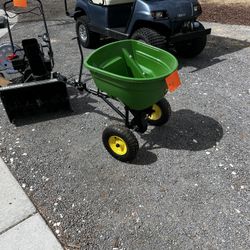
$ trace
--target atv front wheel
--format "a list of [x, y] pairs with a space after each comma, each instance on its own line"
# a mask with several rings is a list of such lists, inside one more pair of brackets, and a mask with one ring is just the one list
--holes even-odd
[[[179, 42], [175, 44], [175, 49], [178, 55], [185, 58], [191, 58], [196, 56], [201, 53], [204, 49], [206, 45], [207, 41], [207, 36], [206, 34], [191, 40]], [[205, 30], [204, 26], [200, 23], [199, 29], [198, 27], [196, 30], [197, 31], [201, 31]]]
[[132, 39], [141, 41], [156, 47], [161, 48], [165, 48], [166, 46], [166, 37], [162, 35], [158, 32], [155, 30], [148, 28], [140, 28], [133, 33], [131, 37]]
[[95, 48], [98, 44], [100, 39], [100, 35], [99, 34], [92, 31], [89, 28], [87, 20], [87, 16], [81, 16], [77, 18], [76, 23], [76, 32], [80, 40], [81, 45], [86, 48]]

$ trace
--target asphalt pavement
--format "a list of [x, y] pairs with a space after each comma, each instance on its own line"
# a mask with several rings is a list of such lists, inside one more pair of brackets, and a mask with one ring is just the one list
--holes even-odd
[[[175, 93], [166, 96], [172, 106], [173, 114], [169, 123], [160, 128], [150, 127], [147, 133], [138, 136], [140, 147], [137, 159], [131, 164], [121, 163], [112, 158], [105, 150], [101, 140], [102, 132], [106, 126], [121, 121], [114, 112], [99, 99], [93, 96], [78, 93], [70, 88], [71, 101], [73, 114], [47, 115], [40, 119], [24, 119], [17, 127], [9, 123], [5, 111], [0, 106], [0, 154], [29, 197], [43, 216], [62, 244], [67, 249], [246, 249], [250, 249], [249, 224], [250, 219], [249, 202], [249, 183], [250, 121], [249, 117], [250, 77], [250, 42], [222, 36], [212, 35], [204, 52], [195, 59], [179, 59], [182, 85]], [[74, 36], [74, 22], [68, 19], [49, 23], [57, 70], [68, 76], [77, 76], [79, 69], [79, 54]], [[24, 35], [33, 32], [42, 33], [41, 22], [19, 23], [13, 28], [15, 41], [20, 42]], [[89, 72], [84, 71], [84, 79], [88, 84], [93, 85]], [[84, 56], [88, 55], [92, 50], [84, 50]], [[0, 41], [7, 40], [7, 36]]]
[[[7, 34], [8, 31], [7, 27], [5, 28], [1, 28], [0, 31], [0, 38], [2, 37], [6, 34]], [[18, 18], [13, 16], [12, 20], [11, 18], [10, 21], [10, 26], [12, 29], [13, 25], [15, 25], [18, 19]], [[0, 9], [0, 16], [5, 16], [5, 14], [3, 10], [4, 9]], [[11, 16], [12, 14], [9, 12], [7, 13]]]

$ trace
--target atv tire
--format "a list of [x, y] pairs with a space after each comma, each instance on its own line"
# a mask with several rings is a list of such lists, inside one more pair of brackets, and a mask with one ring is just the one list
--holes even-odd
[[80, 40], [81, 45], [86, 48], [96, 48], [98, 44], [100, 39], [100, 35], [90, 30], [88, 25], [87, 16], [81, 16], [77, 18], [76, 23], [76, 32]]
[[[207, 36], [206, 34], [199, 37], [191, 40], [180, 42], [175, 44], [175, 49], [178, 55], [184, 58], [192, 58], [196, 56], [201, 53], [204, 49], [206, 45], [207, 41]], [[198, 27], [196, 30], [197, 31], [201, 31], [205, 30], [204, 26], [200, 23], [199, 29]]]
[[165, 48], [166, 46], [166, 37], [162, 35], [158, 32], [155, 30], [148, 28], [140, 28], [134, 32], [131, 37], [132, 39], [141, 41], [156, 47], [161, 48]]

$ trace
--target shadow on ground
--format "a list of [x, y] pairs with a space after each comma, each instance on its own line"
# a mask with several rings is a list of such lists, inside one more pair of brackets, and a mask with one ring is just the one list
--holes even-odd
[[[222, 62], [228, 59], [222, 56], [224, 56], [241, 50], [250, 47], [250, 43], [246, 41], [242, 41], [240, 40], [222, 37], [210, 35], [208, 38], [207, 46], [201, 54], [194, 58], [182, 58], [177, 55], [175, 51], [170, 49], [169, 52], [173, 54], [178, 58], [179, 64], [179, 69], [180, 69], [184, 67], [190, 66], [195, 68], [194, 72], [211, 66]], [[100, 47], [116, 40], [112, 39], [102, 39], [99, 44], [98, 47]]]
[[233, 53], [246, 48], [250, 47], [250, 43], [246, 41], [242, 41], [234, 39], [222, 37], [215, 36], [211, 35], [208, 39], [207, 45], [204, 51], [198, 56], [194, 58], [189, 59], [179, 58], [179, 69], [183, 68], [181, 67], [191, 66], [195, 68], [194, 72], [211, 66], [222, 62], [228, 59], [222, 57], [224, 56]]
[[175, 150], [202, 151], [213, 147], [222, 139], [223, 135], [223, 128], [217, 121], [212, 118], [195, 112], [190, 110], [180, 110], [173, 113], [171, 119], [168, 124], [162, 127], [155, 127], [149, 132], [140, 136], [145, 141], [143, 146], [141, 148], [136, 161], [135, 164], [150, 164], [157, 161], [157, 156], [149, 150], [165, 148]]
[[[204, 50], [201, 54], [194, 58], [182, 58], [178, 56], [174, 50], [170, 49], [169, 52], [173, 54], [178, 58], [179, 64], [179, 69], [183, 68], [184, 67], [190, 66], [195, 68], [194, 72], [211, 66], [222, 62], [226, 60], [223, 56], [239, 51], [246, 48], [250, 47], [250, 43], [246, 41], [242, 41], [240, 40], [210, 35], [208, 38], [207, 44], [205, 49]], [[102, 39], [99, 44], [97, 48], [98, 48], [102, 46], [115, 41], [114, 39]]]

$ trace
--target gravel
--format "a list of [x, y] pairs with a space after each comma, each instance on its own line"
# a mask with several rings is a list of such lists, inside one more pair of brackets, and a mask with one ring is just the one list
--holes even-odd
[[[96, 97], [78, 93], [70, 89], [72, 107], [75, 113], [58, 116], [47, 115], [41, 120], [25, 120], [17, 127], [9, 123], [2, 106], [0, 104], [0, 154], [12, 172], [66, 249], [233, 249], [250, 249], [249, 230], [249, 154], [250, 150], [249, 137], [250, 132], [249, 105], [250, 52], [249, 43], [227, 38], [211, 36], [205, 51], [197, 58], [188, 60], [180, 59], [180, 74], [183, 86], [175, 93], [166, 95], [173, 109], [172, 118], [168, 124], [160, 128], [151, 127], [147, 133], [137, 136], [140, 143], [140, 149], [137, 159], [131, 164], [120, 163], [112, 158], [105, 150], [101, 141], [102, 132], [107, 125], [121, 121], [112, 110]], [[56, 58], [56, 70], [68, 75], [77, 75], [79, 67], [79, 55], [75, 41], [70, 40], [74, 35], [74, 23], [70, 21], [48, 22]], [[20, 41], [24, 34], [31, 30], [38, 33], [42, 32], [41, 22], [19, 23], [14, 29], [16, 41]], [[89, 74], [85, 71], [85, 80], [92, 85]], [[91, 50], [84, 50], [84, 55], [90, 54]]]
[[[69, 89], [74, 114], [45, 115], [42, 120], [25, 120], [17, 127], [9, 123], [4, 110], [0, 103], [0, 154], [23, 188], [66, 249], [233, 249], [250, 249], [249, 230], [249, 185], [250, 119], [249, 115], [250, 43], [229, 38], [210, 36], [207, 47], [201, 55], [194, 59], [187, 60], [179, 59], [182, 87], [174, 93], [166, 95], [173, 109], [173, 116], [168, 124], [160, 128], [151, 127], [147, 133], [137, 136], [140, 143], [140, 149], [137, 159], [131, 164], [120, 163], [109, 156], [101, 142], [102, 131], [109, 124], [121, 122], [114, 112], [99, 99]], [[49, 22], [56, 62], [56, 70], [69, 76], [78, 74], [79, 64], [79, 55], [75, 41], [70, 40], [74, 35], [74, 22], [63, 17], [63, 4], [61, 0], [51, 1], [44, 1], [49, 20], [61, 20]], [[14, 27], [15, 40], [19, 42], [28, 31], [42, 32], [41, 23], [21, 19], [21, 23]], [[93, 85], [89, 73], [85, 71], [84, 78], [88, 84]], [[84, 50], [84, 56], [88, 55], [92, 50]], [[214, 18], [206, 19], [204, 15], [204, 20], [220, 20]]]

